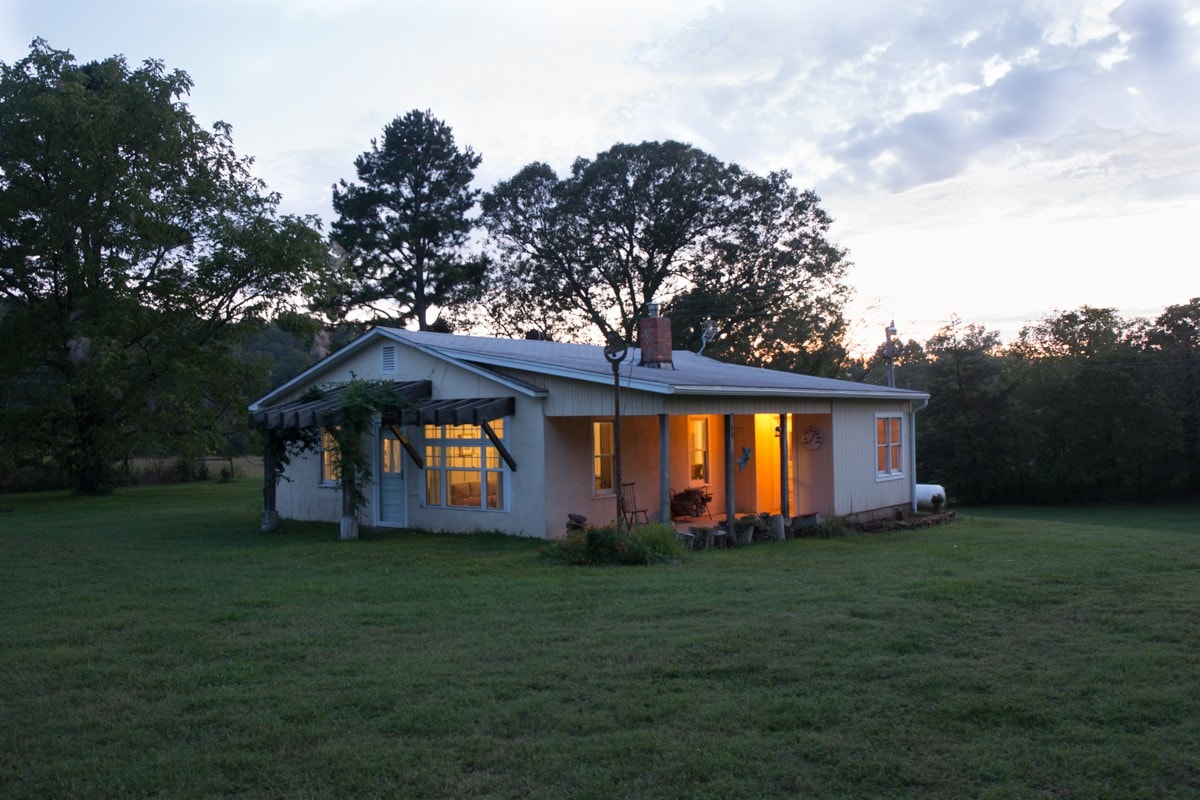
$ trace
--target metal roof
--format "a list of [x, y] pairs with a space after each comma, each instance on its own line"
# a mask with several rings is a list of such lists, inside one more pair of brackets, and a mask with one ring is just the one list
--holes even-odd
[[[613, 383], [612, 371], [601, 346], [540, 340], [498, 338], [402, 330], [378, 326], [254, 402], [249, 408], [255, 416], [278, 401], [319, 380], [320, 376], [381, 339], [395, 341], [494, 380], [520, 394], [532, 396], [544, 395], [544, 391], [507, 371], [559, 377], [606, 385]], [[640, 349], [632, 346], [620, 369], [622, 387], [653, 393], [687, 396], [708, 396], [886, 400], [927, 400], [927, 393], [721, 362], [689, 351], [677, 350], [673, 352], [673, 368], [640, 366]]]
[[[926, 393], [721, 362], [689, 351], [676, 350], [673, 354], [674, 368], [639, 366], [641, 351], [633, 346], [620, 368], [622, 386], [654, 393], [705, 396], [769, 396], [913, 400], [927, 398]], [[536, 340], [491, 338], [393, 329], [375, 329], [383, 335], [446, 359], [491, 368], [512, 369], [597, 383], [612, 383], [612, 371], [601, 346]]]

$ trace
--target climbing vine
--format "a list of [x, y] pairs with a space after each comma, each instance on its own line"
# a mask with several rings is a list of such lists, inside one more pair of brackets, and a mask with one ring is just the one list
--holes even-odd
[[[301, 402], [318, 401], [334, 390], [339, 390], [337, 405], [331, 409], [325, 427], [336, 443], [332, 456], [339, 483], [348, 496], [354, 511], [367, 503], [367, 489], [372, 477], [371, 451], [364, 441], [373, 430], [375, 416], [383, 409], [394, 409], [407, 402], [396, 397], [394, 383], [381, 380], [362, 380], [352, 375], [351, 380], [343, 384], [312, 387], [297, 399]], [[278, 429], [266, 438], [274, 471], [267, 479], [276, 482], [287, 480], [286, 469], [292, 459], [304, 453], [316, 451], [322, 442], [322, 428], [317, 427]]]
[[371, 450], [363, 443], [368, 434], [373, 432], [375, 415], [383, 408], [395, 408], [398, 402], [392, 381], [362, 380], [352, 377], [342, 390], [337, 408], [338, 423], [329, 429], [337, 445], [334, 461], [341, 484], [355, 510], [367, 503], [366, 489], [372, 478]]

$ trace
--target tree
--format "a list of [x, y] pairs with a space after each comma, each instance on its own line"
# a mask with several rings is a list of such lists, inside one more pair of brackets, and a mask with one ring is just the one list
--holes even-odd
[[481, 159], [471, 148], [458, 149], [450, 127], [427, 112], [413, 110], [385, 125], [382, 141], [372, 139], [371, 148], [354, 161], [361, 185], [342, 181], [333, 187], [333, 206], [339, 217], [332, 227], [332, 237], [345, 253], [342, 281], [319, 302], [341, 319], [354, 310], [362, 310], [403, 323], [414, 319], [421, 330], [429, 330], [437, 324], [436, 310], [468, 299], [479, 285], [487, 263], [479, 257], [469, 258], [463, 253], [475, 224], [470, 216], [480, 192], [469, 187]]
[[233, 411], [241, 418], [243, 370], [231, 349], [243, 325], [286, 307], [326, 267], [325, 249], [313, 219], [277, 215], [278, 198], [250, 174], [250, 161], [235, 155], [228, 126], [218, 122], [211, 131], [199, 127], [182, 99], [192, 87], [187, 74], [151, 60], [132, 70], [120, 56], [78, 66], [68, 52], [54, 50], [39, 38], [25, 58], [11, 65], [0, 63], [0, 341], [0, 433], [6, 458], [54, 456], [69, 471], [80, 491], [101, 492], [112, 486], [112, 464], [140, 448], [166, 445], [176, 452], [202, 452], [214, 444], [216, 419]]
[[632, 342], [637, 318], [650, 301], [668, 305], [681, 347], [698, 347], [702, 319], [712, 316], [719, 336], [706, 354], [722, 354], [764, 364], [792, 366], [794, 355], [815, 342], [840, 341], [845, 254], [824, 239], [829, 223], [814, 194], [791, 188], [786, 171], [756, 176], [688, 145], [670, 141], [618, 144], [593, 159], [576, 159], [569, 176], [560, 179], [549, 165], [534, 162], [483, 196], [482, 220], [500, 257], [490, 277], [485, 312], [492, 326], [510, 334], [532, 326], [558, 337], [577, 338], [590, 327], [605, 339], [614, 334]]
[[1144, 349], [1144, 322], [1122, 319], [1114, 309], [1083, 306], [1076, 310], [1057, 312], [1023, 328], [1010, 350], [1014, 372], [1013, 412], [1021, 422], [1021, 447], [1032, 485], [1037, 487], [1039, 499], [1076, 500], [1146, 499], [1166, 483], [1163, 467], [1180, 453], [1172, 429], [1165, 424], [1170, 417], [1165, 397], [1153, 382], [1149, 358]]
[[1012, 484], [1014, 438], [1007, 411], [1010, 386], [1005, 378], [999, 334], [974, 324], [965, 324], [957, 316], [926, 342], [925, 351], [929, 359], [929, 406], [919, 414], [918, 474], [927, 475], [928, 481], [945, 485], [954, 498], [965, 501], [986, 502], [1005, 499], [1005, 493]]
[[1157, 356], [1159, 382], [1175, 408], [1174, 418], [1178, 420], [1178, 439], [1183, 449], [1182, 469], [1175, 473], [1183, 476], [1184, 486], [1194, 495], [1200, 494], [1200, 298], [1194, 298], [1185, 304], [1168, 306], [1147, 333], [1148, 348]]

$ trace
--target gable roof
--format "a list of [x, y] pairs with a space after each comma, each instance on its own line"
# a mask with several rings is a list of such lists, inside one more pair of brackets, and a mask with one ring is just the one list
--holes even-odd
[[[505, 370], [572, 379], [590, 383], [612, 385], [612, 371], [601, 346], [522, 339], [497, 338], [414, 331], [377, 327], [253, 403], [251, 411], [278, 400], [380, 339], [398, 342], [505, 384], [529, 395], [541, 395], [545, 392], [512, 375], [505, 374]], [[679, 349], [673, 352], [674, 368], [639, 366], [641, 352], [632, 346], [620, 369], [622, 387], [654, 393], [687, 396], [743, 396], [836, 399], [922, 400], [928, 397], [926, 393], [727, 363]]]

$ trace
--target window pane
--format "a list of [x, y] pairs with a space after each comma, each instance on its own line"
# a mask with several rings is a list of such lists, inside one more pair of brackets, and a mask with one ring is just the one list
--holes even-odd
[[428, 505], [442, 505], [441, 484], [441, 470], [428, 470], [425, 474], [426, 493], [425, 502]]
[[497, 437], [502, 439], [504, 436], [504, 419], [502, 418], [490, 422], [490, 425]]
[[489, 446], [484, 448], [484, 458], [485, 466], [490, 469], [500, 469], [501, 462], [498, 450], [493, 447]]
[[884, 418], [877, 418], [877, 445], [882, 446], [887, 445], [887, 420]]
[[691, 481], [707, 482], [709, 473], [708, 428], [708, 419], [691, 419], [689, 423], [689, 474]]
[[443, 466], [442, 459], [442, 448], [433, 446], [425, 446], [425, 456], [426, 466], [430, 468], [437, 468]]
[[470, 447], [450, 447], [446, 448], [447, 466], [458, 468], [479, 468], [481, 464], [480, 448], [474, 446]]
[[892, 446], [891, 450], [892, 454], [892, 460], [891, 467], [893, 471], [899, 472], [901, 469], [901, 448], [899, 444]]
[[486, 501], [487, 501], [487, 508], [494, 509], [500, 509], [503, 505], [503, 472], [487, 472], [487, 485], [488, 489]]
[[597, 455], [611, 455], [613, 452], [613, 423], [605, 421], [600, 421], [593, 424], [594, 453]]
[[887, 447], [877, 447], [877, 471], [884, 474], [887, 470]]
[[610, 492], [614, 489], [613, 476], [613, 463], [611, 457], [596, 456], [594, 467], [595, 488], [596, 492]]
[[481, 485], [481, 474], [477, 471], [452, 471], [447, 471], [447, 489], [449, 496], [449, 505], [456, 507], [482, 507]]
[[382, 470], [387, 473], [399, 473], [401, 470], [401, 465], [400, 442], [395, 439], [385, 438], [382, 442]]
[[340, 478], [337, 466], [337, 447], [336, 440], [328, 429], [322, 429], [320, 450], [321, 466], [321, 481], [327, 483], [335, 482]]
[[468, 425], [445, 426], [445, 439], [480, 439], [484, 437], [480, 426]]
[[891, 443], [898, 444], [900, 441], [900, 418], [897, 417], [890, 420], [891, 425], [890, 438]]

